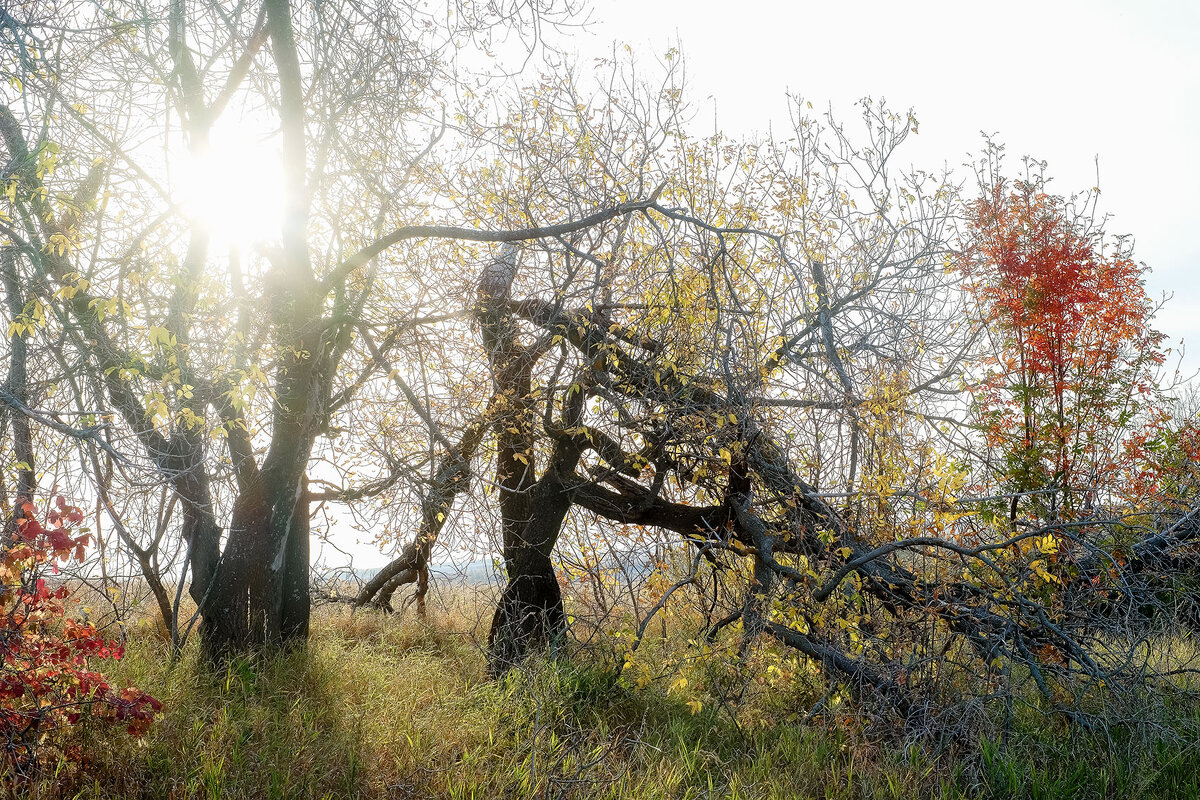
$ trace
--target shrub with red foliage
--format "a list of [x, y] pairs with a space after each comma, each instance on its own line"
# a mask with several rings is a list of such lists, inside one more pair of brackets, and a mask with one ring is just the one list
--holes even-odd
[[1166, 357], [1160, 348], [1163, 336], [1151, 326], [1155, 309], [1143, 283], [1145, 267], [1133, 260], [1127, 239], [1109, 240], [1100, 224], [1076, 212], [1065, 198], [1046, 193], [1040, 183], [995, 180], [968, 213], [971, 238], [958, 263], [996, 347], [972, 391], [988, 444], [1002, 454], [1010, 492], [1035, 492], [1054, 485], [1063, 510], [1116, 496], [1131, 502], [1128, 472], [1144, 459], [1138, 443], [1155, 440], [1166, 420], [1166, 407], [1159, 394], [1154, 372]]
[[34, 504], [25, 501], [17, 511], [0, 554], [0, 747], [7, 762], [22, 770], [32, 763], [39, 745], [61, 736], [85, 716], [123, 725], [134, 736], [144, 733], [161, 705], [156, 699], [136, 688], [115, 689], [92, 662], [122, 658], [124, 645], [103, 636], [93, 624], [70, 617], [68, 606], [71, 591], [64, 584], [52, 589], [45, 575], [58, 573], [57, 562], [82, 561], [91, 537], [85, 533], [76, 535], [74, 527], [84, 520], [82, 512], [58, 496], [53, 507], [39, 521]]

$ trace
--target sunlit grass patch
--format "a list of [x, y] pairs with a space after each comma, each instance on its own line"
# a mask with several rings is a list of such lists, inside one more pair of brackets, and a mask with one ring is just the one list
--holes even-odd
[[[1049, 724], [1033, 705], [1017, 707], [1008, 740], [987, 738], [975, 749], [882, 733], [847, 712], [830, 712], [800, 724], [813, 699], [803, 692], [782, 692], [753, 680], [738, 709], [712, 701], [695, 708], [692, 693], [671, 688], [674, 677], [639, 686], [609, 661], [564, 651], [556, 658], [534, 658], [499, 682], [485, 680], [485, 657], [470, 616], [444, 612], [429, 624], [407, 617], [337, 607], [318, 612], [308, 647], [234, 662], [213, 674], [190, 644], [177, 664], [169, 662], [169, 644], [136, 624], [126, 657], [113, 671], [114, 680], [150, 688], [165, 702], [165, 713], [141, 742], [91, 731], [80, 744], [83, 761], [67, 762], [33, 788], [38, 797], [321, 798], [425, 797], [432, 798], [737, 798], [1184, 797], [1200, 795], [1199, 713], [1182, 701], [1155, 706], [1157, 739], [1143, 728], [1090, 734]], [[683, 632], [667, 627], [667, 641], [646, 642], [650, 651], [685, 652], [688, 644]], [[704, 661], [682, 666], [697, 686], [722, 677], [703, 674]]]

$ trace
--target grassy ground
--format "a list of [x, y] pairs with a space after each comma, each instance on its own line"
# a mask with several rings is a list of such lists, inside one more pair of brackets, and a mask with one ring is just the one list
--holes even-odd
[[19, 795], [36, 797], [263, 798], [647, 798], [959, 798], [1200, 798], [1200, 752], [1195, 741], [1129, 749], [1121, 741], [1045, 728], [1014, 737], [1005, 747], [987, 741], [971, 755], [901, 745], [835, 719], [806, 726], [787, 720], [749, 728], [708, 707], [695, 714], [681, 695], [654, 684], [638, 690], [606, 670], [568, 659], [539, 662], [499, 683], [485, 681], [481, 650], [470, 635], [453, 632], [446, 621], [427, 626], [412, 620], [328, 608], [318, 615], [308, 649], [235, 664], [215, 677], [198, 663], [193, 649], [173, 668], [167, 662], [167, 647], [146, 628], [131, 640], [125, 660], [109, 671], [113, 679], [149, 690], [164, 702], [166, 711], [143, 740], [96, 730], [83, 732], [82, 760], [65, 761]]

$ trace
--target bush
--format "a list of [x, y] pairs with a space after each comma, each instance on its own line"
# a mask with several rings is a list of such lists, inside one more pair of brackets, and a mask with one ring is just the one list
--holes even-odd
[[0, 555], [0, 746], [5, 767], [26, 772], [46, 746], [61, 747], [69, 730], [87, 716], [113, 724], [123, 724], [131, 735], [142, 735], [161, 706], [156, 699], [136, 688], [115, 689], [92, 665], [95, 660], [120, 659], [124, 644], [105, 638], [92, 623], [75, 619], [67, 610], [72, 592], [65, 583], [51, 589], [46, 576], [59, 574], [58, 562], [83, 561], [91, 536], [73, 530], [83, 519], [83, 513], [59, 496], [54, 507], [39, 522], [34, 504], [23, 502], [9, 527]]

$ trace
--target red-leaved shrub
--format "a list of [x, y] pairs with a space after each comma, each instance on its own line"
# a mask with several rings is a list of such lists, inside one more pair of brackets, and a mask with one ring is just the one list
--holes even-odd
[[64, 584], [51, 588], [46, 577], [59, 573], [57, 562], [83, 561], [90, 537], [87, 533], [76, 535], [74, 529], [83, 519], [83, 513], [60, 496], [40, 521], [34, 504], [22, 502], [0, 548], [0, 747], [9, 766], [21, 770], [32, 763], [40, 745], [52, 740], [60, 742], [67, 731], [85, 716], [124, 725], [130, 734], [142, 735], [161, 706], [156, 699], [136, 688], [116, 689], [94, 666], [94, 662], [122, 658], [124, 645], [104, 637], [92, 623], [72, 618], [67, 604], [72, 591]]

